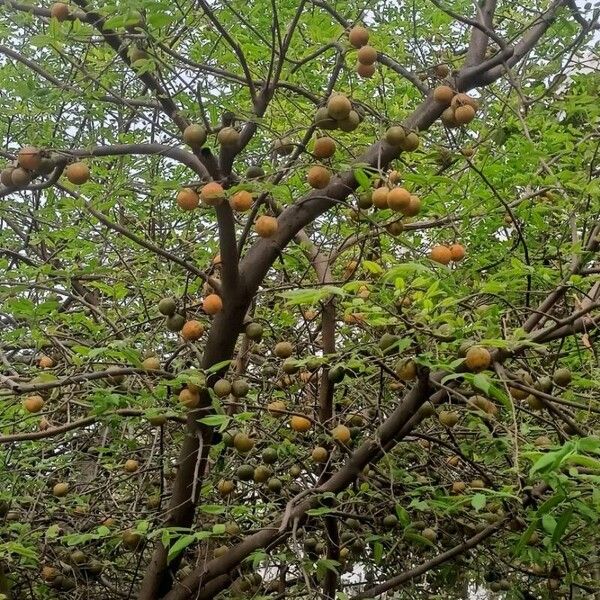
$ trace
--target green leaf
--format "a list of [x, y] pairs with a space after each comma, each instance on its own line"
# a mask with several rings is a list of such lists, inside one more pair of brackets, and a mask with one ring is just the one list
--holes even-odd
[[544, 514], [542, 517], [542, 527], [548, 534], [552, 535], [557, 525], [557, 521], [552, 515], [548, 514]]
[[219, 372], [224, 369], [230, 365], [232, 361], [230, 360], [224, 360], [213, 365], [209, 368], [206, 370], [206, 374], [210, 374]]
[[406, 528], [410, 523], [410, 516], [407, 510], [397, 503], [395, 506], [395, 511], [399, 521]]
[[168, 551], [167, 562], [169, 563], [188, 547], [190, 545], [196, 541], [195, 535], [189, 534], [179, 537], [175, 543], [170, 547]]
[[383, 545], [381, 542], [377, 541], [373, 543], [373, 555], [374, 561], [376, 564], [380, 564], [383, 557]]
[[231, 417], [227, 415], [210, 415], [197, 420], [199, 421], [197, 422], [213, 427], [227, 428], [231, 420]]
[[487, 500], [485, 495], [480, 493], [477, 493], [472, 497], [471, 502], [472, 507], [477, 511], [479, 511], [483, 509], [486, 505]]
[[572, 519], [574, 513], [573, 509], [569, 509], [563, 513], [558, 519], [553, 530], [551, 543], [555, 545], [559, 543], [567, 529], [569, 524]]
[[215, 515], [218, 514], [222, 514], [226, 512], [225, 506], [221, 505], [200, 505], [199, 510], [207, 514], [211, 514]]

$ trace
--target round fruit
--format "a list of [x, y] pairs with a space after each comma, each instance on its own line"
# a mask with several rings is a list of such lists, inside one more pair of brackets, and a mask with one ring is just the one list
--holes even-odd
[[452, 428], [458, 423], [459, 419], [459, 415], [457, 412], [449, 411], [441, 411], [439, 414], [439, 420], [441, 424], [448, 428]]
[[237, 379], [232, 382], [232, 394], [237, 398], [241, 398], [246, 397], [250, 389], [249, 385], [245, 379]]
[[217, 489], [220, 495], [225, 496], [230, 494], [234, 491], [235, 487], [235, 481], [222, 479], [217, 483]]
[[428, 528], [426, 528], [422, 530], [421, 535], [428, 540], [433, 543], [435, 543], [437, 539], [437, 534], [434, 529]]
[[191, 124], [186, 127], [183, 133], [183, 139], [185, 143], [192, 147], [200, 147], [206, 142], [207, 134], [205, 127], [201, 125], [195, 124]]
[[393, 236], [397, 236], [401, 234], [404, 230], [404, 224], [399, 220], [387, 224], [386, 229], [389, 234]]
[[534, 445], [537, 447], [541, 447], [546, 448], [552, 446], [552, 441], [548, 436], [542, 435], [537, 437], [534, 441]]
[[191, 409], [195, 408], [200, 404], [200, 399], [199, 392], [186, 387], [180, 391], [179, 396], [179, 400], [186, 408]]
[[467, 487], [466, 483], [465, 483], [461, 481], [454, 481], [452, 485], [452, 492], [456, 494], [460, 494], [464, 492], [465, 491]]
[[470, 482], [469, 486], [472, 488], [477, 489], [481, 489], [485, 488], [485, 484], [483, 480], [479, 479], [475, 479]]
[[450, 128], [454, 128], [458, 126], [458, 123], [455, 118], [454, 110], [452, 107], [448, 107], [442, 112], [441, 117], [442, 122], [446, 127]]
[[366, 65], [358, 62], [356, 66], [356, 71], [359, 76], [365, 78], [370, 78], [376, 73], [376, 68], [375, 64]]
[[449, 248], [444, 245], [435, 245], [430, 251], [429, 258], [433, 261], [445, 265], [449, 264], [452, 259], [451, 253]]
[[278, 456], [277, 449], [270, 447], [264, 449], [261, 455], [263, 461], [267, 464], [273, 464], [277, 462]]
[[310, 168], [307, 174], [307, 180], [310, 186], [315, 189], [322, 189], [326, 188], [329, 184], [331, 177], [331, 175], [328, 169], [322, 166], [317, 165]]
[[256, 341], [261, 341], [263, 333], [263, 328], [261, 324], [255, 322], [251, 322], [246, 325], [245, 330], [245, 335], [250, 339]]
[[335, 153], [336, 149], [336, 143], [332, 138], [327, 136], [323, 136], [316, 139], [314, 144], [313, 153], [315, 157], [319, 159], [323, 159], [332, 157]]
[[404, 215], [409, 217], [416, 216], [420, 212], [421, 206], [421, 201], [419, 197], [415, 195], [410, 195], [410, 201], [407, 207], [402, 211]]
[[216, 395], [220, 398], [228, 396], [231, 392], [232, 386], [230, 382], [226, 379], [219, 379], [214, 383], [213, 389]]
[[39, 359], [38, 364], [40, 368], [44, 369], [48, 369], [52, 368], [56, 365], [55, 364], [54, 360], [50, 357], [45, 355], [42, 355]]
[[225, 127], [220, 130], [217, 136], [218, 142], [223, 146], [230, 147], [234, 147], [238, 146], [240, 139], [240, 134], [235, 128], [231, 127]]
[[338, 128], [345, 132], [351, 132], [355, 130], [359, 125], [361, 120], [359, 115], [355, 110], [351, 110], [348, 117], [337, 122]]
[[294, 415], [290, 420], [290, 426], [294, 431], [303, 433], [309, 431], [313, 425], [310, 420], [302, 416]]
[[334, 440], [343, 444], [347, 444], [351, 437], [351, 433], [349, 428], [342, 424], [338, 424], [331, 432], [331, 435]]
[[71, 562], [77, 565], [83, 565], [87, 560], [87, 558], [84, 552], [80, 550], [76, 550], [71, 553], [69, 559], [70, 557]]
[[142, 363], [142, 368], [148, 370], [159, 370], [161, 367], [160, 361], [157, 356], [153, 356], [146, 358]]
[[315, 114], [315, 124], [322, 129], [332, 130], [337, 128], [337, 121], [329, 116], [329, 113], [327, 107], [320, 107]]
[[284, 415], [282, 411], [286, 411], [287, 408], [285, 403], [279, 399], [275, 401], [271, 402], [267, 405], [267, 409], [270, 414], [275, 417], [280, 417]]
[[319, 463], [323, 463], [327, 461], [328, 457], [328, 452], [324, 447], [318, 446], [312, 450], [311, 457], [313, 461]]
[[242, 481], [249, 481], [253, 479], [254, 473], [254, 467], [249, 464], [243, 464], [238, 467], [236, 471], [236, 477]]
[[229, 549], [226, 545], [223, 545], [216, 547], [213, 552], [213, 554], [214, 558], [218, 558], [225, 555], [229, 550]]
[[467, 94], [463, 93], [459, 93], [454, 96], [452, 100], [451, 106], [455, 109], [461, 106], [468, 106], [472, 107], [476, 112], [479, 107], [478, 102], [473, 98]]
[[219, 295], [215, 294], [210, 294], [204, 298], [202, 305], [204, 312], [210, 315], [214, 315], [221, 311], [223, 307], [223, 303]]
[[358, 51], [357, 56], [358, 62], [364, 65], [371, 65], [376, 62], [377, 58], [377, 52], [375, 48], [369, 45], [363, 45]]
[[39, 149], [33, 146], [24, 146], [19, 152], [17, 157], [19, 166], [27, 170], [32, 171], [36, 171], [40, 165], [41, 159], [41, 155]]
[[124, 470], [129, 473], [133, 473], [137, 471], [139, 467], [139, 462], [133, 459], [129, 459], [125, 462], [124, 466]]
[[68, 180], [72, 183], [76, 185], [81, 185], [88, 181], [90, 174], [90, 169], [85, 163], [81, 162], [76, 162], [67, 166], [66, 171], [66, 175]]
[[439, 64], [434, 67], [434, 72], [436, 76], [437, 77], [441, 79], [442, 79], [448, 76], [450, 72], [450, 68], [445, 64]]
[[63, 21], [67, 20], [70, 14], [69, 8], [67, 4], [61, 2], [57, 2], [52, 5], [50, 13], [51, 17], [55, 18], [59, 21]]
[[443, 85], [435, 88], [433, 94], [433, 96], [436, 101], [449, 106], [455, 94], [453, 90], [448, 86]]
[[410, 203], [411, 197], [410, 193], [405, 188], [401, 187], [393, 187], [389, 192], [387, 196], [387, 203], [389, 208], [396, 212], [404, 211], [408, 207]]
[[182, 338], [186, 341], [196, 341], [203, 335], [204, 331], [204, 327], [202, 323], [196, 320], [188, 320], [183, 326], [181, 332]]
[[177, 204], [181, 209], [185, 211], [189, 211], [193, 210], [198, 207], [199, 203], [199, 197], [197, 193], [190, 188], [182, 188], [178, 193], [176, 199]]
[[544, 408], [544, 404], [542, 400], [536, 396], [532, 394], [531, 394], [527, 396], [526, 400], [527, 404], [531, 410], [538, 411], [543, 409]]
[[406, 137], [406, 133], [405, 129], [401, 126], [392, 126], [386, 131], [385, 138], [388, 143], [393, 146], [401, 146], [404, 141]]
[[41, 577], [43, 581], [50, 582], [54, 581], [61, 573], [56, 568], [48, 566], [43, 566], [41, 573]]
[[458, 243], [456, 243], [449, 246], [452, 261], [457, 262], [462, 261], [466, 254], [465, 247]]
[[286, 136], [282, 138], [276, 139], [273, 143], [273, 149], [276, 154], [284, 156], [288, 155], [292, 153], [294, 149], [294, 144], [292, 140]]
[[155, 415], [148, 417], [148, 421], [149, 421], [151, 425], [156, 427], [165, 425], [167, 421], [167, 416], [163, 414], [157, 414], [159, 415]]
[[263, 215], [256, 220], [254, 226], [256, 232], [260, 237], [265, 238], [269, 238], [275, 235], [277, 231], [278, 227], [278, 220], [274, 217]]
[[27, 412], [32, 413], [37, 413], [41, 411], [44, 405], [44, 401], [42, 397], [38, 395], [33, 395], [26, 398], [22, 403], [23, 407]]
[[129, 530], [125, 530], [122, 535], [122, 542], [125, 547], [129, 550], [134, 550], [138, 549], [141, 544], [142, 540], [141, 534], [135, 531]]
[[28, 171], [21, 167], [17, 167], [11, 171], [11, 185], [17, 187], [21, 187], [25, 186], [29, 184], [32, 178], [31, 174]]
[[12, 187], [13, 184], [12, 179], [12, 174], [15, 168], [11, 166], [7, 167], [0, 172], [0, 181], [4, 186], [8, 187]]
[[248, 453], [253, 448], [255, 444], [255, 440], [251, 438], [245, 433], [240, 432], [235, 435], [234, 440], [234, 446], [238, 452], [243, 453]]
[[167, 317], [166, 322], [166, 326], [168, 330], [173, 332], [177, 332], [181, 331], [185, 324], [185, 319], [182, 315], [178, 314], [174, 314]]
[[345, 119], [349, 116], [352, 106], [350, 100], [342, 94], [334, 94], [329, 99], [327, 103], [327, 110], [329, 116], [337, 121]]
[[253, 203], [253, 197], [251, 193], [245, 190], [241, 190], [233, 195], [230, 199], [230, 204], [232, 209], [238, 212], [246, 212], [252, 207]]
[[369, 38], [369, 34], [368, 30], [364, 26], [356, 25], [349, 31], [348, 36], [349, 41], [352, 46], [356, 48], [360, 48], [368, 43]]
[[283, 484], [281, 480], [277, 478], [274, 477], [269, 479], [267, 485], [270, 491], [277, 493], [281, 491], [283, 487]]
[[224, 189], [219, 183], [215, 182], [209, 182], [202, 188], [200, 193], [200, 197], [204, 204], [211, 206], [216, 206], [220, 204], [225, 197]]
[[401, 380], [406, 381], [410, 381], [415, 379], [417, 374], [417, 366], [414, 360], [409, 358], [399, 359], [394, 368], [395, 373]]
[[256, 483], [264, 483], [270, 478], [272, 474], [271, 469], [264, 465], [258, 465], [254, 470], [253, 478]]
[[285, 341], [277, 343], [274, 349], [274, 354], [279, 358], [289, 358], [293, 353], [294, 349], [292, 343]]
[[129, 59], [133, 67], [139, 66], [138, 61], [148, 60], [149, 56], [148, 53], [141, 48], [134, 44], [129, 48], [128, 53]]
[[471, 346], [467, 351], [465, 357], [465, 365], [470, 371], [477, 372], [485, 370], [491, 365], [491, 354], [487, 349], [480, 346]]
[[289, 375], [297, 373], [300, 369], [300, 366], [297, 361], [291, 358], [287, 358], [289, 359], [285, 359], [282, 365], [282, 369], [285, 373]]
[[68, 483], [64, 482], [58, 482], [60, 483], [56, 483], [53, 487], [53, 495], [56, 497], [62, 497], [66, 496], [69, 491], [70, 487]]
[[389, 191], [386, 186], [385, 186], [374, 189], [371, 196], [374, 207], [381, 209], [388, 208], [388, 199]]
[[265, 175], [264, 169], [258, 165], [252, 165], [247, 168], [245, 175], [247, 179], [254, 179], [262, 177]]
[[389, 514], [391, 515], [386, 515], [383, 520], [383, 524], [385, 528], [391, 529], [397, 526], [398, 525], [398, 521], [397, 516]]
[[160, 313], [166, 316], [174, 316], [176, 309], [176, 301], [172, 298], [164, 298], [159, 301], [158, 305], [158, 309]]
[[472, 106], [468, 105], [458, 106], [454, 111], [454, 117], [457, 124], [462, 125], [467, 124], [473, 120], [475, 116], [475, 110]]
[[403, 141], [400, 145], [403, 150], [408, 152], [416, 150], [420, 144], [420, 139], [418, 135], [413, 132], [409, 132], [406, 136]]
[[571, 371], [567, 368], [559, 368], [554, 372], [553, 377], [553, 382], [557, 385], [564, 387], [570, 383], [572, 379]]

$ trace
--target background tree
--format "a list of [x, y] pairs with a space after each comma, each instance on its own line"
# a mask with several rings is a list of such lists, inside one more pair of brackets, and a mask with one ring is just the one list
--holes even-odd
[[0, 187], [2, 450], [0, 591], [6, 598], [168, 598], [468, 598], [472, 584], [511, 598], [588, 597], [598, 589], [598, 390], [599, 248], [597, 8], [567, 0], [510, 2], [332, 2], [322, 0], [165, 2], [161, 0], [57, 3], [50, 6], [0, 0], [0, 111], [5, 162]]

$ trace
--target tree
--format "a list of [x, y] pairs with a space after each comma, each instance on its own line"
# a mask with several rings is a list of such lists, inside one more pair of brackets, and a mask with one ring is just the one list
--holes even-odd
[[0, 80], [4, 167], [0, 195], [2, 413], [0, 419], [3, 473], [0, 590], [7, 598], [46, 598], [65, 591], [79, 598], [371, 598], [375, 597], [466, 598], [472, 585], [513, 598], [589, 597], [597, 588], [599, 439], [598, 365], [599, 247], [597, 9], [568, 0], [514, 3], [376, 2], [287, 0], [280, 2], [86, 2], [45, 6], [2, 0]]

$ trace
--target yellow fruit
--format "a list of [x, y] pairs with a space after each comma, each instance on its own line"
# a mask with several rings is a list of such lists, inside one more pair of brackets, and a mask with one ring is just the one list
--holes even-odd
[[289, 342], [283, 341], [278, 343], [277, 343], [274, 349], [274, 353], [278, 358], [282, 358], [286, 359], [293, 355], [293, 345]]
[[487, 369], [491, 363], [491, 354], [486, 348], [479, 346], [471, 346], [467, 351], [465, 357], [465, 365], [470, 371], [477, 372]]
[[417, 366], [414, 360], [409, 358], [405, 358], [398, 361], [394, 369], [395, 373], [401, 380], [406, 381], [410, 381], [415, 379], [417, 374]]
[[389, 191], [386, 186], [382, 186], [373, 190], [371, 198], [374, 206], [380, 209], [388, 208], [388, 199]]
[[369, 37], [369, 32], [365, 27], [357, 25], [355, 26], [349, 31], [348, 38], [351, 45], [356, 48], [360, 48], [368, 43]]
[[252, 207], [253, 203], [253, 197], [251, 193], [245, 190], [241, 190], [233, 195], [230, 199], [230, 204], [232, 209], [238, 212], [246, 212]]
[[205, 143], [207, 136], [206, 130], [203, 126], [196, 124], [191, 124], [184, 129], [183, 135], [183, 139], [185, 143], [192, 147], [201, 147]]
[[241, 453], [246, 453], [250, 451], [255, 445], [255, 440], [251, 438], [246, 434], [240, 432], [235, 435], [233, 442], [236, 449]]
[[329, 99], [327, 103], [327, 108], [329, 116], [334, 119], [339, 121], [347, 118], [352, 110], [352, 106], [350, 100], [342, 94], [334, 94]]
[[334, 440], [339, 442], [345, 444], [349, 441], [351, 437], [351, 433], [349, 428], [344, 425], [340, 424], [335, 427], [331, 432], [331, 435]]
[[199, 405], [200, 401], [200, 397], [199, 392], [193, 389], [186, 387], [179, 392], [179, 400], [186, 408], [191, 409], [195, 408]]
[[223, 127], [219, 132], [217, 136], [218, 141], [222, 146], [229, 147], [234, 147], [239, 144], [240, 136], [239, 132], [235, 128], [231, 127]]
[[219, 183], [215, 182], [209, 182], [201, 189], [200, 196], [201, 200], [208, 206], [216, 206], [220, 204], [225, 197], [224, 189]]
[[38, 395], [33, 395], [26, 398], [22, 403], [23, 407], [27, 412], [32, 413], [37, 413], [41, 411], [44, 405], [44, 401], [42, 397]]
[[449, 264], [452, 259], [450, 250], [447, 246], [443, 245], [436, 245], [431, 249], [429, 257], [432, 261], [445, 265]]
[[41, 154], [38, 148], [31, 146], [24, 146], [19, 152], [17, 157], [19, 166], [27, 170], [31, 171], [35, 171], [39, 168], [41, 161]]
[[277, 418], [284, 416], [282, 411], [286, 411], [286, 405], [282, 400], [278, 400], [271, 402], [267, 406], [268, 413]]
[[156, 356], [152, 356], [147, 358], [142, 362], [142, 368], [146, 369], [147, 370], [159, 370], [161, 366], [160, 364], [160, 360]]
[[199, 197], [197, 193], [190, 188], [182, 188], [178, 193], [176, 199], [177, 204], [182, 210], [186, 211], [190, 211], [198, 207], [199, 203]]
[[322, 189], [326, 188], [329, 184], [331, 178], [331, 174], [328, 169], [322, 166], [316, 165], [309, 169], [307, 176], [307, 180], [310, 186], [315, 189]]
[[328, 457], [328, 452], [324, 447], [317, 446], [312, 450], [311, 457], [313, 461], [319, 463], [323, 463], [327, 461]]
[[462, 125], [467, 124], [473, 120], [475, 116], [475, 110], [472, 106], [468, 105], [458, 106], [454, 111], [454, 118], [457, 124]]
[[204, 327], [202, 323], [196, 320], [188, 320], [184, 325], [181, 331], [182, 338], [186, 341], [196, 341], [203, 335], [204, 331]]
[[366, 65], [371, 65], [376, 62], [377, 58], [377, 53], [376, 49], [368, 45], [364, 45], [358, 50], [357, 57], [359, 63]]
[[81, 185], [88, 181], [90, 174], [90, 169], [85, 163], [81, 162], [76, 162], [67, 166], [66, 171], [66, 175], [68, 180], [72, 183], [76, 185]]
[[53, 495], [56, 497], [65, 497], [68, 492], [70, 487], [68, 483], [62, 482], [58, 483], [56, 483], [53, 487]]
[[411, 196], [409, 192], [405, 188], [401, 187], [393, 187], [389, 192], [387, 196], [387, 203], [389, 208], [396, 212], [404, 211], [409, 205], [411, 200]]
[[269, 238], [275, 235], [277, 231], [278, 227], [278, 223], [276, 218], [271, 216], [263, 215], [256, 220], [254, 226], [256, 232], [260, 237], [265, 238]]
[[217, 489], [219, 493], [223, 496], [229, 495], [234, 491], [235, 487], [235, 481], [223, 479], [218, 482]]
[[129, 459], [125, 462], [124, 466], [124, 470], [129, 473], [133, 473], [137, 471], [139, 467], [139, 462], [133, 459]]
[[290, 426], [294, 431], [302, 433], [307, 431], [311, 429], [312, 425], [311, 421], [307, 418], [295, 415], [290, 419]]
[[204, 298], [202, 305], [204, 312], [210, 315], [218, 314], [223, 308], [223, 303], [219, 295], [215, 294], [210, 294]]
[[450, 105], [451, 101], [454, 96], [454, 91], [448, 86], [443, 85], [435, 88], [433, 94], [434, 99], [439, 102], [446, 105]]
[[460, 244], [456, 243], [449, 246], [452, 261], [458, 262], [464, 259], [466, 254], [465, 247]]
[[458, 422], [459, 418], [459, 414], [457, 412], [449, 411], [441, 411], [439, 414], [439, 419], [440, 423], [446, 427], [451, 428], [455, 426]]

